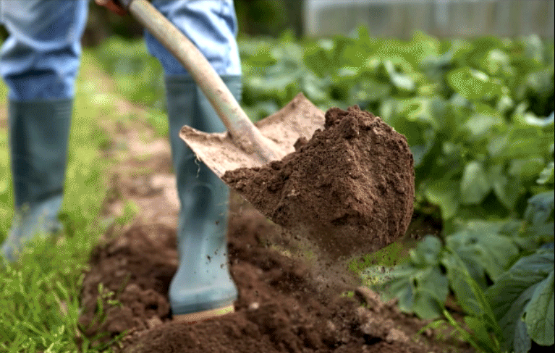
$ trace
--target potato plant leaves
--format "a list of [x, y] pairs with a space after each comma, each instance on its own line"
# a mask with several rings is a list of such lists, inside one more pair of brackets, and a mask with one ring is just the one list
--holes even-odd
[[368, 268], [364, 273], [365, 277], [375, 284], [375, 288], [384, 293], [384, 299], [398, 298], [398, 306], [403, 312], [416, 313], [420, 318], [430, 319], [438, 317], [441, 313], [449, 290], [447, 278], [440, 266], [442, 247], [441, 242], [436, 237], [426, 237], [410, 255], [411, 260], [409, 264], [400, 265], [392, 270], [386, 270], [379, 266]]
[[492, 186], [491, 183], [481, 162], [473, 161], [466, 165], [464, 169], [460, 186], [461, 201], [465, 204], [480, 204], [491, 190]]
[[[524, 220], [510, 220], [494, 222], [481, 220], [460, 223], [455, 228], [455, 232], [445, 237], [444, 245], [437, 237], [427, 236], [410, 254], [409, 261], [401, 267], [389, 269], [386, 275], [374, 282], [374, 288], [384, 294], [387, 299], [398, 297], [402, 311], [414, 313], [422, 318], [431, 319], [446, 315], [444, 306], [447, 295], [451, 290], [466, 315], [465, 322], [474, 335], [461, 334], [472, 340], [472, 345], [485, 352], [495, 352], [501, 349], [518, 352], [528, 352], [532, 346], [532, 341], [539, 345], [549, 346], [554, 344], [553, 334], [554, 310], [554, 284], [553, 221], [554, 197], [552, 190], [535, 195], [529, 199]], [[378, 266], [367, 270], [366, 276], [378, 271]], [[449, 320], [457, 329], [461, 329], [456, 322]]]
[[521, 347], [529, 347], [531, 338], [540, 345], [554, 345], [553, 324], [554, 313], [553, 308], [553, 269], [554, 259], [553, 250], [540, 249], [533, 254], [520, 259], [489, 288], [486, 293], [502, 329], [505, 340], [505, 349], [514, 348], [516, 353], [527, 352]]
[[480, 284], [482, 288], [485, 288], [489, 279], [495, 282], [510, 263], [519, 253], [518, 248], [512, 239], [503, 235], [486, 232], [481, 233], [469, 230], [464, 230], [451, 235], [446, 238], [446, 247], [451, 250], [459, 256], [474, 279]]
[[[380, 116], [398, 131], [406, 136], [414, 156], [416, 175], [417, 197], [416, 211], [433, 213], [448, 223], [457, 218], [476, 218], [488, 214], [488, 210], [497, 209], [496, 216], [522, 215], [524, 203], [550, 158], [550, 148], [553, 143], [553, 123], [547, 118], [553, 110], [553, 45], [533, 36], [514, 40], [491, 38], [440, 40], [419, 32], [409, 41], [373, 38], [362, 27], [350, 36], [338, 36], [331, 39], [308, 40], [300, 43], [287, 36], [274, 40], [254, 42], [246, 39], [240, 42], [245, 78], [243, 101], [249, 116], [256, 120], [264, 117], [283, 106], [299, 91], [324, 110], [332, 106], [346, 107], [356, 104]], [[526, 161], [517, 168], [513, 160]]]

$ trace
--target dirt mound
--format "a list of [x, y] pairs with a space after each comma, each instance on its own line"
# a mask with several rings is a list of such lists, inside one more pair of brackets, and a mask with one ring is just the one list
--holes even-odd
[[[231, 215], [229, 235], [229, 252], [232, 274], [240, 293], [235, 313], [215, 320], [189, 325], [172, 321], [167, 295], [168, 286], [177, 266], [174, 231], [164, 226], [135, 226], [120, 236], [97, 248], [90, 262], [91, 268], [84, 280], [82, 299], [84, 310], [81, 323], [86, 335], [108, 344], [111, 339], [127, 331], [122, 347], [114, 347], [117, 351], [128, 352], [346, 352], [430, 352], [429, 347], [425, 348], [409, 338], [422, 326], [416, 319], [402, 316], [392, 304], [382, 304], [372, 292], [359, 289], [355, 298], [342, 297], [337, 289], [328, 288], [312, 276], [311, 271], [301, 261], [283, 255], [265, 245], [266, 239], [279, 230], [258, 213], [246, 206]], [[362, 309], [359, 302], [365, 302], [369, 309]], [[98, 292], [100, 282], [103, 288], [101, 296]]]
[[305, 236], [333, 259], [370, 253], [386, 246], [404, 234], [410, 222], [413, 210], [414, 188], [414, 176], [413, 159], [405, 137], [398, 133], [379, 118], [354, 106], [345, 111], [338, 108], [332, 108], [326, 112], [324, 129], [316, 131], [310, 141], [298, 140], [295, 146], [296, 151], [288, 155], [280, 161], [273, 162], [263, 167], [238, 169], [226, 172], [222, 178], [258, 209], [276, 223], [292, 230], [295, 235]]
[[[135, 226], [119, 237], [102, 246], [97, 247], [93, 253], [90, 261], [91, 269], [85, 276], [81, 301], [85, 311], [80, 318], [80, 322], [87, 336], [92, 337], [99, 333], [106, 333], [110, 339], [127, 330], [142, 330], [152, 326], [153, 318], [158, 318], [158, 321], [170, 318], [170, 309], [167, 294], [170, 281], [177, 269], [176, 232], [164, 226], [156, 225], [154, 226]], [[114, 306], [114, 300], [119, 302]]]

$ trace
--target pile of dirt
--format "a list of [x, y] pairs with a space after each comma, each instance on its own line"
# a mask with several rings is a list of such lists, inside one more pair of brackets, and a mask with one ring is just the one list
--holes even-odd
[[[83, 314], [80, 321], [85, 334], [96, 342], [109, 344], [112, 339], [125, 334], [122, 344], [113, 347], [116, 351], [141, 353], [154, 352], [246, 352], [386, 352], [431, 352], [435, 350], [422, 336], [415, 342], [415, 333], [425, 324], [417, 319], [400, 313], [393, 303], [382, 303], [375, 293], [363, 288], [355, 289], [355, 297], [349, 298], [341, 295], [345, 290], [354, 288], [328, 288], [325, 283], [314, 277], [304, 261], [281, 254], [268, 244], [267, 239], [280, 231], [250, 206], [235, 202], [229, 224], [229, 256], [232, 275], [239, 289], [239, 299], [235, 304], [236, 312], [218, 319], [190, 325], [172, 321], [167, 292], [171, 279], [177, 268], [176, 238], [174, 230], [163, 225], [135, 225], [123, 234], [96, 249], [90, 263], [90, 270], [85, 276], [82, 295]], [[439, 346], [435, 352], [449, 352], [448, 348]], [[103, 294], [99, 296], [99, 284], [102, 284]]]
[[236, 169], [225, 173], [222, 179], [258, 209], [276, 223], [292, 231], [295, 235], [307, 238], [316, 245], [321, 252], [335, 260], [339, 258], [367, 254], [387, 246], [404, 234], [411, 220], [414, 197], [414, 173], [413, 158], [405, 137], [394, 130], [379, 118], [355, 106], [345, 110], [332, 108], [326, 112], [324, 129], [316, 131], [310, 141], [298, 140], [295, 146], [296, 151], [282, 159], [261, 167]]

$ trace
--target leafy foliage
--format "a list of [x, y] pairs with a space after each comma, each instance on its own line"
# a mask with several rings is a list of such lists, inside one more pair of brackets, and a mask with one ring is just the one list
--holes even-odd
[[398, 266], [391, 270], [387, 270], [380, 266], [371, 267], [365, 271], [365, 276], [369, 277], [372, 283], [377, 283], [377, 289], [384, 293], [386, 300], [397, 298], [400, 309], [405, 312], [414, 312], [420, 317], [426, 319], [436, 318], [442, 312], [446, 298], [449, 292], [448, 281], [440, 262], [443, 251], [441, 242], [436, 237], [426, 237], [410, 254], [410, 262]]
[[397, 298], [401, 310], [427, 319], [445, 316], [451, 324], [460, 329], [445, 310], [445, 303], [449, 292], [453, 293], [458, 303], [466, 314], [465, 323], [474, 334], [471, 338], [474, 346], [482, 351], [489, 352], [512, 350], [518, 353], [530, 351], [533, 341], [540, 345], [548, 346], [554, 344], [553, 325], [554, 318], [553, 303], [553, 284], [554, 272], [553, 241], [554, 199], [553, 190], [530, 197], [523, 221], [509, 220], [500, 222], [474, 221], [459, 225], [460, 230], [445, 237], [444, 245], [437, 237], [428, 236], [413, 250], [407, 263], [387, 270], [379, 267], [372, 267], [366, 270], [364, 275], [372, 278], [375, 289], [383, 293], [385, 299]]
[[302, 43], [293, 41], [292, 36], [286, 35], [277, 40], [242, 40], [240, 44], [244, 75], [244, 106], [251, 118], [259, 119], [271, 114], [301, 91], [324, 111], [333, 106], [345, 107], [356, 104], [377, 114], [407, 137], [415, 158], [417, 195], [416, 211], [434, 214], [442, 218], [450, 232], [457, 218], [502, 218], [513, 215], [522, 215], [528, 197], [535, 193], [536, 181], [552, 155], [553, 135], [553, 46], [533, 36], [516, 40], [492, 38], [442, 41], [418, 32], [410, 41], [371, 38], [363, 27], [352, 37], [341, 36]]
[[[549, 188], [535, 180], [553, 181], [553, 165], [547, 165], [553, 154], [554, 45], [533, 36], [512, 40], [489, 37], [472, 40], [440, 40], [417, 32], [410, 41], [372, 38], [363, 27], [352, 36], [339, 36], [329, 39], [298, 41], [288, 32], [278, 39], [256, 39], [244, 38], [239, 41], [243, 72], [243, 107], [253, 120], [258, 120], [276, 111], [301, 91], [323, 111], [335, 105], [343, 108], [356, 104], [379, 115], [407, 138], [415, 159], [416, 175], [416, 211], [442, 219], [448, 234], [454, 232], [456, 223], [461, 219], [497, 219], [523, 215], [528, 197]], [[96, 56], [102, 67], [114, 77], [118, 91], [132, 101], [154, 108], [153, 125], [162, 125], [164, 106], [162, 70], [156, 59], [149, 56], [143, 42], [129, 42], [113, 37], [96, 50]]]
[[509, 350], [512, 346], [516, 352], [527, 352], [531, 347], [531, 339], [542, 346], [554, 345], [553, 322], [555, 316], [553, 303], [554, 273], [553, 269], [554, 259], [553, 250], [539, 249], [535, 253], [520, 259], [489, 288], [487, 294], [489, 301], [492, 305], [493, 311], [503, 331], [504, 348]]

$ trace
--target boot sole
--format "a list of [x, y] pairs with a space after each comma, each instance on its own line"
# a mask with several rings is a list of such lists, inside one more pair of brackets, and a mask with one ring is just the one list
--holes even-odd
[[174, 321], [190, 323], [194, 323], [211, 319], [226, 315], [234, 312], [234, 305], [230, 305], [220, 308], [214, 309], [192, 313], [186, 314], [176, 315], [172, 316]]

